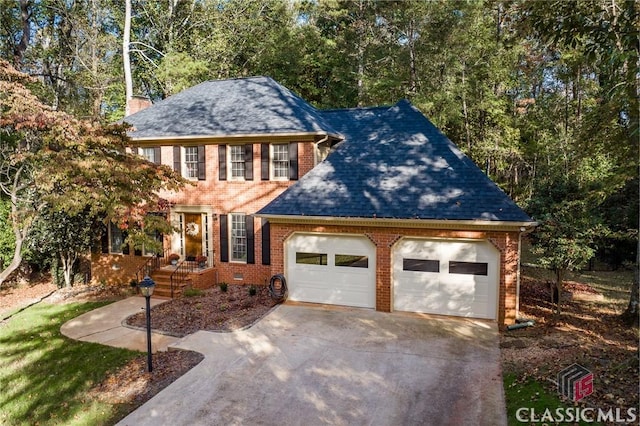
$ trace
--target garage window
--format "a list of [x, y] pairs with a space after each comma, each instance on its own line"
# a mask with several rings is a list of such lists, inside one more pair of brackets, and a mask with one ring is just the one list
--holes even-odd
[[488, 276], [488, 263], [471, 262], [453, 261], [449, 261], [449, 273], [456, 274], [477, 275]]
[[335, 254], [335, 266], [351, 267], [364, 268], [368, 268], [368, 257], [360, 255], [355, 255]]
[[403, 258], [403, 271], [409, 271], [440, 273], [440, 264], [439, 260], [419, 259]]
[[296, 252], [296, 264], [321, 265], [327, 265], [327, 253], [316, 253], [300, 252]]

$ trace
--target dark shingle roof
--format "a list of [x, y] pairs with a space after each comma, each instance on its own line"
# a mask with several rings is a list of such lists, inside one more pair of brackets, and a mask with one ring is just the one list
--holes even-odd
[[257, 213], [268, 215], [342, 217], [347, 218], [376, 218], [531, 222], [530, 218], [467, 157], [425, 117], [407, 101], [401, 101], [393, 107], [327, 111], [322, 113], [346, 139], [333, 154]]
[[129, 136], [137, 138], [242, 135], [253, 134], [306, 133], [321, 132], [335, 134], [331, 126], [315, 108], [269, 77], [253, 77], [227, 80], [206, 81], [167, 98], [141, 111], [126, 117], [124, 121], [134, 126], [137, 131], [129, 132]]

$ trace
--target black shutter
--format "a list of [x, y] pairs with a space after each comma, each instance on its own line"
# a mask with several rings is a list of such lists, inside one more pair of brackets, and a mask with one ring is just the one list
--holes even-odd
[[220, 222], [220, 256], [221, 262], [229, 262], [229, 247], [228, 224], [228, 216], [220, 214], [219, 218]]
[[245, 180], [253, 180], [253, 144], [246, 144], [244, 147], [244, 153], [245, 175]]
[[226, 174], [227, 176], [226, 170], [227, 166], [226, 157], [226, 145], [219, 145], [218, 148], [219, 170], [219, 179], [220, 181], [224, 181], [227, 179]]
[[130, 249], [129, 245], [126, 241], [128, 234], [124, 231], [122, 232], [122, 236], [124, 243], [122, 249], [122, 254], [125, 255], [129, 255], [130, 253]]
[[247, 239], [247, 264], [255, 264], [255, 246], [254, 223], [254, 219], [253, 215], [245, 215], [245, 223]]
[[267, 219], [262, 219], [261, 229], [262, 237], [262, 265], [270, 265], [270, 224]]
[[298, 180], [298, 143], [293, 142], [289, 144], [289, 180]]
[[161, 164], [161, 148], [159, 147], [154, 147], [154, 156], [155, 164]]
[[198, 180], [206, 180], [206, 173], [205, 168], [206, 170], [205, 145], [201, 145], [197, 147], [198, 151]]
[[270, 160], [269, 156], [270, 146], [268, 143], [261, 143], [261, 180], [270, 180]]
[[109, 254], [109, 239], [108, 226], [104, 223], [101, 227], [101, 252], [105, 254]]
[[173, 149], [173, 165], [174, 171], [175, 171], [179, 174], [181, 174], [181, 147], [179, 146], [174, 146]]

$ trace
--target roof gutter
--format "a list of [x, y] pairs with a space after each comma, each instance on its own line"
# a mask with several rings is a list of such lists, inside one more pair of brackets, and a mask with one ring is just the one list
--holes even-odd
[[192, 141], [196, 142], [201, 141], [209, 141], [213, 142], [220, 141], [255, 139], [263, 140], [266, 138], [285, 138], [290, 139], [294, 137], [316, 138], [318, 136], [323, 136], [325, 140], [330, 137], [340, 138], [340, 135], [328, 133], [322, 131], [316, 132], [303, 132], [281, 133], [252, 133], [232, 135], [200, 135], [178, 136], [166, 136], [142, 137], [130, 136], [131, 141], [143, 143], [150, 142], [179, 142]]
[[472, 230], [487, 230], [510, 231], [522, 233], [530, 232], [537, 226], [537, 222], [522, 222], [475, 220], [450, 220], [428, 219], [405, 219], [383, 218], [370, 218], [318, 216], [301, 216], [283, 215], [259, 214], [254, 215], [266, 219], [273, 223], [308, 224], [316, 224], [320, 223], [324, 224], [390, 227], [400, 228], [403, 227], [420, 228], [443, 229]]

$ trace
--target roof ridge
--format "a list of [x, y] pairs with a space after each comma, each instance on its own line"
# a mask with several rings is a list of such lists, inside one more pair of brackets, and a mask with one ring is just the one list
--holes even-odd
[[381, 110], [384, 109], [388, 109], [393, 107], [395, 105], [381, 105], [377, 106], [362, 107], [342, 108], [338, 108], [324, 109], [318, 110], [323, 113], [342, 112], [363, 111], [367, 111], [379, 109]]

